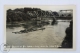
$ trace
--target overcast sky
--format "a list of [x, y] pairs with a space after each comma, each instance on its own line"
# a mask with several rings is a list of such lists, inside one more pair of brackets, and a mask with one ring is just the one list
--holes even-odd
[[47, 5], [49, 6], [45, 5], [35, 5], [33, 6], [29, 5], [25, 6], [17, 5], [18, 6], [14, 5], [10, 5], [12, 6], [5, 6], [6, 10], [8, 9], [12, 9], [21, 8], [28, 7], [35, 8], [39, 8], [43, 10], [47, 10], [56, 11], [63, 10], [74, 9], [74, 6], [70, 5], [66, 5], [62, 6], [58, 5], [60, 6], [56, 5], [56, 6], [49, 5], [51, 6]]

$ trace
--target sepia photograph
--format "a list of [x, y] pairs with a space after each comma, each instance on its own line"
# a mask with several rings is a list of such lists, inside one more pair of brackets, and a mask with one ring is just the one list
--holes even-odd
[[60, 5], [62, 6], [58, 5], [60, 6], [56, 5], [57, 6], [53, 5], [54, 6], [50, 5], [52, 6], [46, 5], [29, 5], [23, 6], [17, 5], [19, 6], [15, 5], [7, 5], [5, 6], [4, 6], [5, 22], [5, 38], [4, 40], [6, 48], [26, 48], [24, 49], [28, 48], [31, 49], [29, 48], [34, 48], [39, 49], [37, 48], [43, 49], [41, 48], [47, 49], [45, 48], [50, 49], [73, 49], [74, 45], [73, 42], [74, 42], [73, 38], [74, 40], [73, 35], [74, 37], [73, 31], [74, 27], [73, 26], [73, 22], [74, 20], [72, 19], [76, 18], [74, 16], [75, 6], [73, 5], [74, 6], [70, 5], [71, 6], [67, 5]]

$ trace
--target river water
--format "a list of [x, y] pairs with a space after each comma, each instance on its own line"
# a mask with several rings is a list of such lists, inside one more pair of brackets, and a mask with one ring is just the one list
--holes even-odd
[[40, 30], [27, 33], [17, 34], [11, 32], [19, 31], [25, 29], [22, 27], [18, 27], [10, 28], [6, 28], [6, 43], [11, 46], [13, 45], [14, 46], [24, 46], [22, 45], [27, 46], [33, 46], [31, 47], [40, 46], [45, 46], [43, 47], [48, 46], [48, 47], [53, 46], [60, 46], [66, 34], [65, 33], [66, 28], [69, 26], [69, 21], [67, 20], [68, 21], [64, 20], [58, 20], [58, 24], [54, 25], [49, 24], [49, 25], [44, 26], [45, 28], [45, 30]]

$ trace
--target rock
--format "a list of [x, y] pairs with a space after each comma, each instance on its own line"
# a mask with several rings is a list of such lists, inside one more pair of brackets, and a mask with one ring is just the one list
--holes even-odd
[[65, 32], [66, 34], [66, 36], [63, 41], [61, 46], [63, 46], [60, 48], [72, 48], [73, 46], [72, 42], [73, 44], [73, 21], [71, 19], [69, 27], [67, 28]]

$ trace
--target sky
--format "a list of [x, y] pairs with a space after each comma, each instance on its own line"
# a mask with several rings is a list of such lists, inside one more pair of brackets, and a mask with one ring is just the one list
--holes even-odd
[[8, 5], [10, 6], [5, 6], [6, 11], [8, 9], [13, 9], [11, 10], [18, 8], [30, 7], [33, 8], [39, 8], [43, 10], [47, 10], [56, 11], [63, 10], [74, 9], [75, 6], [73, 5], [65, 5], [64, 6], [62, 5], [63, 6], [59, 5], [54, 6], [56, 5], [50, 6], [52, 5], [48, 6], [50, 5], [32, 5], [34, 6], [30, 5], [23, 6], [21, 5]]

